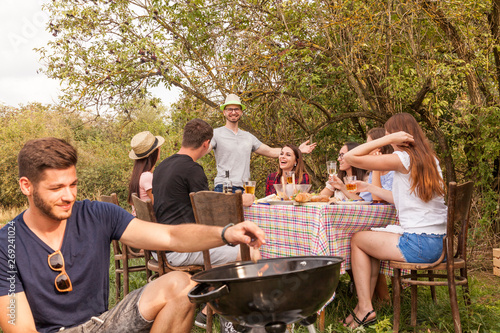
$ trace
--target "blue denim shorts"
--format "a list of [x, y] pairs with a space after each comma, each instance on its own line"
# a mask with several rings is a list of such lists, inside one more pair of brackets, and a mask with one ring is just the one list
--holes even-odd
[[441, 255], [443, 247], [443, 239], [445, 234], [440, 235], [434, 234], [425, 234], [403, 233], [398, 242], [398, 247], [407, 262], [416, 263], [431, 263], [437, 260]]

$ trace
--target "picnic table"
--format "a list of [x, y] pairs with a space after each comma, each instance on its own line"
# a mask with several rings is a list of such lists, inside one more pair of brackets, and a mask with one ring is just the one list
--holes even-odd
[[[244, 209], [245, 219], [257, 223], [266, 233], [267, 243], [260, 248], [262, 258], [271, 258], [289, 256], [300, 256], [319, 255], [340, 256], [346, 259], [341, 266], [341, 274], [345, 273], [351, 267], [350, 256], [350, 240], [355, 231], [368, 230], [372, 227], [382, 227], [392, 224], [398, 224], [396, 211], [393, 205], [357, 205], [353, 204], [347, 205], [267, 205], [255, 204]], [[388, 266], [387, 262], [381, 262], [381, 273], [392, 276], [392, 271]]]

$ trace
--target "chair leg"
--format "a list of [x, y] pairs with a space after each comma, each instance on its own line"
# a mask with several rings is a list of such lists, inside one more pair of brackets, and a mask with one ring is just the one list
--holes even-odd
[[467, 272], [467, 267], [460, 269], [460, 275], [467, 279], [467, 283], [466, 284], [462, 286], [463, 292], [464, 301], [467, 307], [471, 305], [471, 302], [469, 288]]
[[123, 263], [123, 291], [124, 298], [129, 292], [129, 280], [128, 261], [128, 249], [127, 247], [124, 243], [122, 247], [122, 252], [124, 256]]
[[121, 274], [117, 271], [115, 266], [115, 281], [116, 297], [116, 301], [117, 303], [120, 299], [121, 289]]
[[147, 250], [144, 250], [144, 258], [146, 270], [146, 275], [147, 281], [150, 281], [152, 276], [152, 271], [148, 269], [148, 262], [151, 256], [151, 252]]
[[[437, 300], [435, 286], [432, 286], [431, 284], [430, 289], [431, 293], [431, 297], [435, 305], [437, 302]], [[429, 276], [429, 281], [434, 281], [434, 272], [433, 270], [429, 270], [428, 272]]]
[[213, 325], [213, 312], [211, 308], [208, 303], [206, 304], [207, 310], [207, 323], [206, 332], [208, 333], [212, 333]]
[[401, 270], [396, 268], [394, 268], [394, 274], [392, 283], [393, 289], [393, 305], [394, 317], [393, 319], [394, 323], [393, 328], [393, 332], [399, 332], [400, 316], [401, 309], [400, 305], [401, 291]]
[[318, 328], [320, 331], [324, 331], [325, 329], [325, 309], [323, 309], [320, 313], [318, 324]]
[[452, 270], [447, 272], [448, 280], [448, 286], [450, 301], [454, 325], [455, 333], [462, 333], [460, 317], [458, 306], [458, 304], [456, 290], [455, 278], [454, 271]]
[[[416, 327], [417, 323], [417, 285], [411, 285], [411, 325], [415, 327]], [[416, 273], [417, 275], [417, 271], [413, 270], [411, 270], [411, 280], [417, 280]]]
[[115, 287], [116, 301], [117, 303], [120, 299], [121, 293], [121, 275], [122, 269], [121, 264], [121, 260], [119, 260], [115, 259]]

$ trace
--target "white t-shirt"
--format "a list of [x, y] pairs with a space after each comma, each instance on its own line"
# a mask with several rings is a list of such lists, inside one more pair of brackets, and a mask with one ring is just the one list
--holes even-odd
[[[393, 193], [394, 203], [397, 210], [400, 224], [404, 232], [419, 234], [446, 234], [447, 212], [447, 208], [444, 201], [444, 197], [436, 196], [428, 202], [424, 202], [414, 193], [410, 193], [410, 173], [406, 174], [395, 172], [394, 175], [392, 191]], [[408, 170], [410, 169], [410, 155], [406, 152], [396, 151], [393, 153], [399, 157], [404, 167]], [[442, 177], [442, 172], [438, 161], [436, 160], [438, 171]]]
[[211, 145], [214, 151], [217, 168], [217, 175], [214, 181], [214, 187], [223, 183], [226, 169], [230, 171], [229, 175], [233, 186], [243, 187], [243, 180], [250, 179], [250, 163], [251, 153], [258, 149], [262, 143], [252, 134], [243, 130], [239, 129], [236, 134], [231, 130], [224, 126], [214, 129], [214, 136], [211, 141]]

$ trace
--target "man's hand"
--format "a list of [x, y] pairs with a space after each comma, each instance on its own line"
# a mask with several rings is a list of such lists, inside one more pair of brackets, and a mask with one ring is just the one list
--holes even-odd
[[317, 143], [308, 144], [309, 142], [309, 140], [308, 140], [304, 142], [299, 146], [299, 149], [303, 154], [307, 154], [311, 153], [314, 149], [316, 147]]
[[232, 244], [247, 244], [254, 248], [258, 248], [262, 245], [266, 243], [265, 238], [265, 234], [254, 222], [245, 221], [228, 228], [225, 233], [225, 237], [228, 242]]
[[246, 207], [250, 207], [253, 203], [255, 199], [255, 196], [252, 194], [248, 193], [244, 193], [242, 196], [243, 206]]

